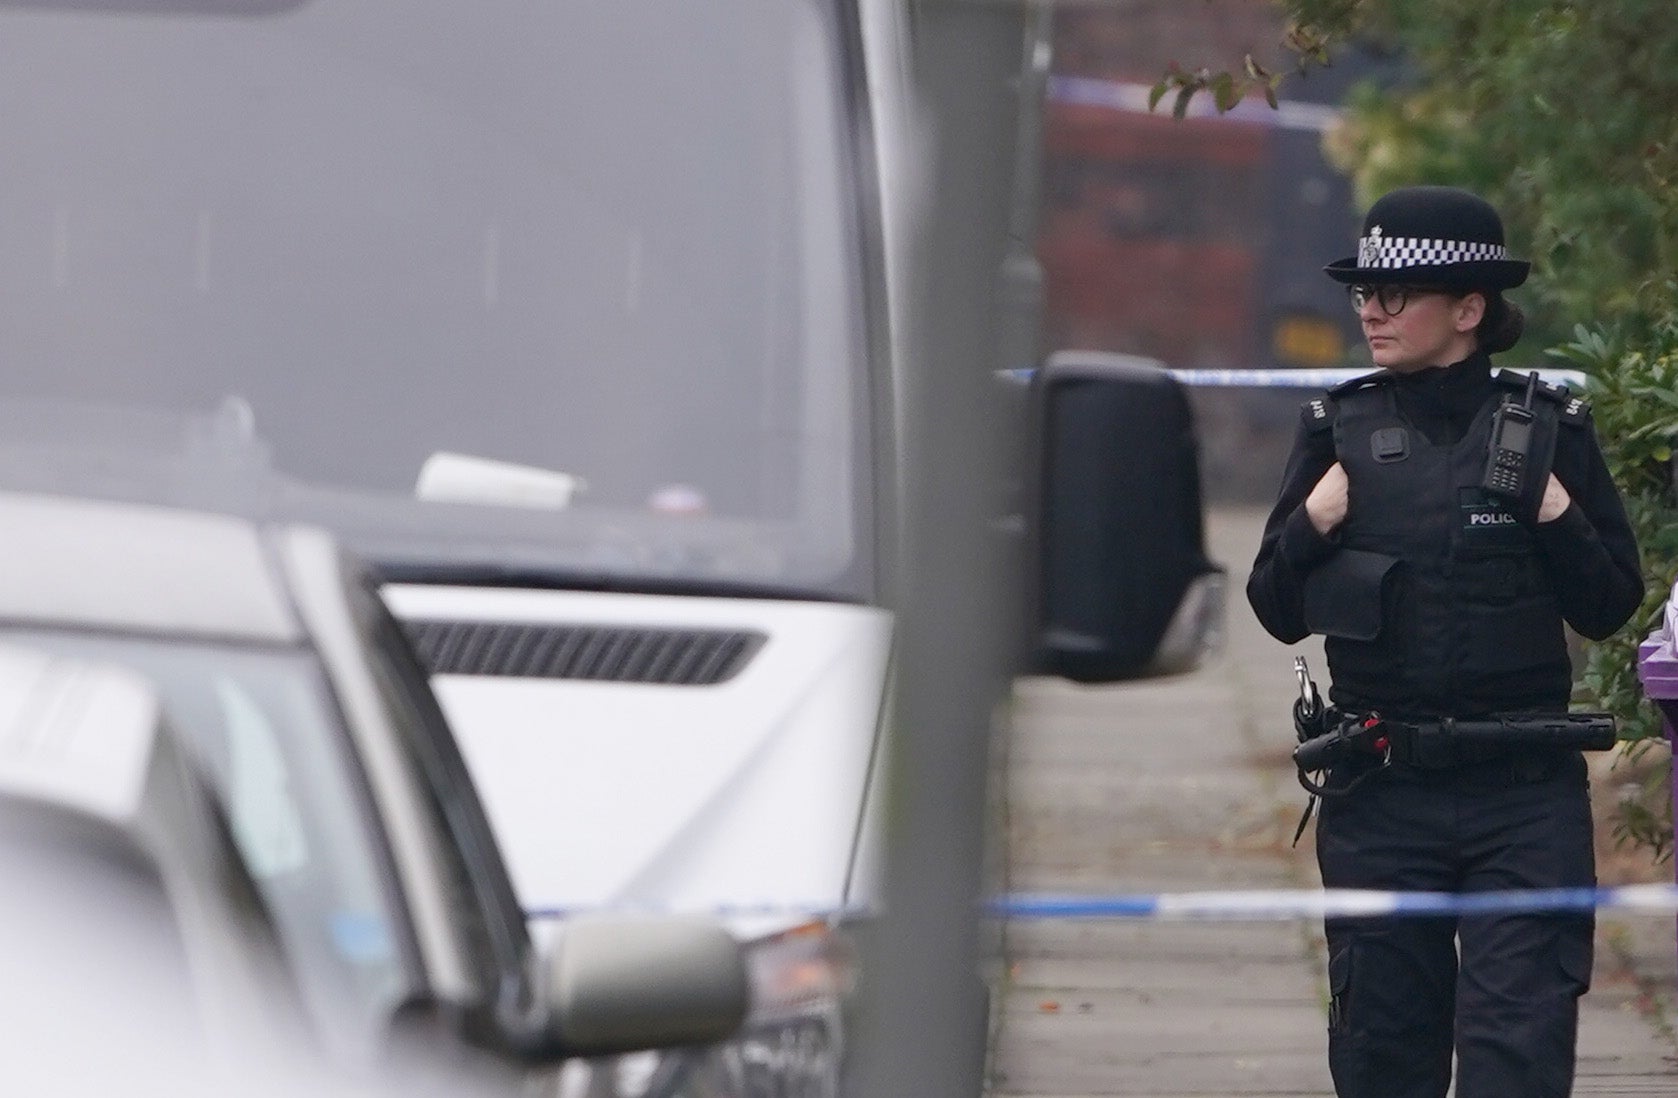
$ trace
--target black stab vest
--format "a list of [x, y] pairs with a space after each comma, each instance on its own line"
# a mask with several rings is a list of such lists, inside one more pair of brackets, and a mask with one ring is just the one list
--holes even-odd
[[[1495, 389], [1458, 443], [1436, 446], [1401, 417], [1390, 384], [1373, 384], [1337, 396], [1333, 429], [1336, 453], [1348, 476], [1349, 512], [1340, 532], [1341, 546], [1397, 556], [1383, 595], [1381, 630], [1373, 640], [1324, 637], [1334, 702], [1344, 708], [1377, 710], [1393, 717], [1469, 717], [1498, 712], [1567, 709], [1572, 678], [1562, 615], [1530, 531], [1481, 487], [1493, 414], [1501, 396]], [[1555, 408], [1542, 400], [1535, 410], [1555, 431]]]

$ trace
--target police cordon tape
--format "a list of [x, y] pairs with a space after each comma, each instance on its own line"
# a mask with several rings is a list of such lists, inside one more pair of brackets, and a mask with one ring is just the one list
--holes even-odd
[[[1463, 893], [1347, 889], [1215, 891], [1094, 895], [1039, 893], [1012, 894], [994, 899], [983, 906], [985, 915], [1024, 920], [1273, 921], [1351, 917], [1453, 917], [1496, 914], [1557, 914], [1608, 910], [1645, 914], [1678, 914], [1678, 886], [1660, 883], [1614, 887], [1506, 890]], [[778, 903], [757, 905], [722, 905], [698, 908], [688, 913], [729, 918], [833, 918], [882, 914], [874, 909]], [[635, 907], [569, 908], [553, 907], [528, 910], [530, 919], [558, 919], [597, 911], [635, 911]]]
[[[1212, 369], [1166, 368], [1162, 371], [1185, 385], [1200, 388], [1285, 388], [1323, 391], [1343, 382], [1372, 373], [1374, 368], [1274, 368]], [[1553, 385], [1566, 385], [1576, 393], [1585, 389], [1585, 376], [1582, 371], [1562, 368], [1537, 368], [1540, 380]], [[1013, 368], [997, 371], [1000, 377], [1021, 384], [1028, 384], [1036, 373], [1035, 368]], [[1076, 353], [1063, 352], [1067, 361], [1075, 361]], [[1100, 360], [1104, 353], [1091, 352], [1089, 357]]]
[[[1203, 369], [1166, 369], [1166, 373], [1186, 385], [1198, 387], [1237, 387], [1327, 389], [1333, 386], [1374, 372], [1374, 367], [1363, 369], [1345, 368]], [[1565, 385], [1576, 392], [1585, 389], [1585, 374], [1575, 369], [1537, 368], [1540, 379], [1548, 384]]]
[[1464, 893], [1390, 891], [1347, 889], [1226, 891], [1098, 896], [1025, 894], [1003, 897], [989, 905], [990, 913], [1006, 918], [1041, 919], [1085, 919], [1116, 918], [1191, 921], [1272, 921], [1342, 917], [1380, 917], [1461, 916], [1485, 914], [1529, 914], [1619, 910], [1652, 913], [1678, 913], [1678, 885], [1649, 884], [1606, 888], [1570, 888], [1491, 891]]

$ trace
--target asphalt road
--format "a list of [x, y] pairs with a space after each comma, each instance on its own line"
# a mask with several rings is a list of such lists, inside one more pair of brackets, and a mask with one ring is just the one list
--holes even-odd
[[[1319, 643], [1285, 647], [1262, 633], [1240, 593], [1264, 517], [1256, 506], [1220, 505], [1208, 517], [1212, 556], [1230, 569], [1226, 649], [1198, 672], [1174, 679], [1091, 689], [1048, 678], [1020, 681], [997, 757], [995, 887], [1006, 892], [1122, 893], [1318, 887], [1311, 834], [1289, 847], [1304, 798], [1288, 761], [1293, 654], [1304, 654], [1320, 679], [1325, 673]], [[1014, 919], [1001, 925], [991, 969], [994, 1006], [987, 1087], [992, 1098], [1332, 1096], [1327, 1069], [1321, 927], [1308, 922], [1170, 922]], [[1599, 955], [1593, 991], [1584, 999], [1577, 1096], [1678, 1095], [1678, 1050], [1673, 1036], [1678, 950], [1671, 918], [1605, 915], [1599, 921]], [[1671, 864], [1645, 868], [1639, 879], [1671, 881]]]

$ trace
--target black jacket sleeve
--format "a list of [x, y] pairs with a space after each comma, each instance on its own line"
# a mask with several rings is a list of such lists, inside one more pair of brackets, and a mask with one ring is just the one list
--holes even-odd
[[1267, 521], [1255, 562], [1247, 583], [1247, 597], [1259, 621], [1269, 633], [1284, 643], [1295, 643], [1308, 635], [1303, 608], [1303, 583], [1311, 571], [1335, 552], [1338, 540], [1336, 534], [1324, 537], [1312, 526], [1304, 508], [1304, 500], [1336, 459], [1331, 431], [1311, 429], [1302, 423], [1284, 472], [1278, 499]]
[[1591, 424], [1561, 426], [1552, 470], [1573, 500], [1567, 509], [1553, 521], [1532, 527], [1565, 620], [1580, 634], [1593, 640], [1603, 640], [1625, 625], [1643, 601], [1644, 585], [1638, 547], [1621, 499], [1612, 479]]

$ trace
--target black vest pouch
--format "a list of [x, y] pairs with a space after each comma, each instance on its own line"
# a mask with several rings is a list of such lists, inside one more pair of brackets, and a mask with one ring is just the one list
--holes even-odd
[[1453, 589], [1460, 612], [1458, 620], [1470, 667], [1501, 681], [1522, 673], [1536, 679], [1567, 663], [1566, 649], [1560, 624], [1560, 609], [1531, 532], [1513, 514], [1474, 485], [1459, 489], [1459, 520], [1455, 538], [1456, 553], [1453, 565]]
[[1370, 551], [1342, 548], [1310, 574], [1304, 583], [1303, 606], [1305, 624], [1313, 634], [1369, 642], [1379, 637], [1385, 620], [1388, 590], [1400, 558]]
[[1461, 599], [1491, 606], [1500, 606], [1549, 595], [1549, 584], [1530, 529], [1519, 521], [1511, 509], [1476, 485], [1459, 488], [1459, 516], [1455, 538], [1453, 577]]

